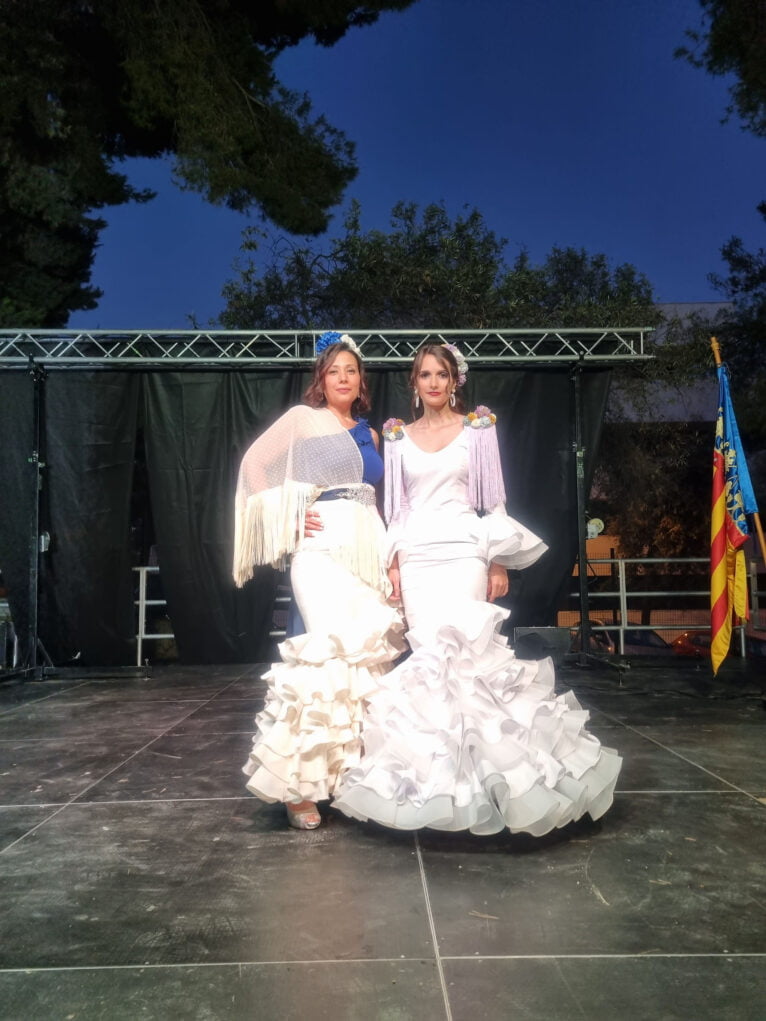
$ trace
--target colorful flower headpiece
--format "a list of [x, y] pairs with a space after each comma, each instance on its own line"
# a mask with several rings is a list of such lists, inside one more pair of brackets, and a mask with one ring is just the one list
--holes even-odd
[[336, 331], [326, 331], [317, 338], [315, 345], [315, 354], [318, 355], [331, 345], [342, 342], [361, 360], [362, 355], [358, 346], [352, 338], [347, 334], [342, 334]]
[[404, 439], [404, 427], [405, 423], [402, 419], [394, 418], [390, 418], [383, 423], [382, 430], [383, 437], [389, 441]]
[[458, 374], [457, 381], [457, 385], [461, 386], [465, 384], [468, 371], [468, 365], [466, 360], [461, 351], [454, 345], [450, 343], [445, 343], [441, 345], [449, 350], [453, 355], [457, 364]]
[[473, 411], [468, 413], [464, 418], [464, 425], [474, 428], [488, 428], [496, 423], [496, 415], [486, 406], [480, 405]]

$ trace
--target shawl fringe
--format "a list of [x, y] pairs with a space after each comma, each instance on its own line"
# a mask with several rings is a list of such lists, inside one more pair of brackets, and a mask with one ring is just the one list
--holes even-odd
[[387, 596], [390, 591], [390, 584], [382, 561], [381, 552], [384, 541], [382, 522], [375, 507], [353, 502], [355, 513], [354, 532], [355, 542], [334, 547], [330, 552], [331, 557], [370, 586]]
[[[235, 520], [235, 543], [233, 577], [237, 587], [241, 587], [254, 576], [254, 565], [268, 565], [280, 570], [286, 569], [289, 557], [299, 548], [300, 541], [304, 538], [306, 509], [313, 504], [321, 490], [313, 485], [286, 481], [282, 486], [251, 495], [243, 507], [237, 509]], [[354, 527], [350, 531], [351, 542], [338, 545], [329, 551], [332, 558], [372, 587], [387, 595], [391, 587], [381, 559], [382, 523], [374, 507], [350, 499], [349, 503], [354, 509]]]
[[288, 556], [295, 551], [297, 544], [304, 536], [306, 510], [320, 492], [314, 485], [287, 480], [282, 485], [250, 495], [244, 504], [237, 507], [235, 514], [235, 532], [233, 577], [237, 587], [241, 587], [253, 577], [253, 566], [258, 565], [269, 565], [280, 570], [285, 570]]

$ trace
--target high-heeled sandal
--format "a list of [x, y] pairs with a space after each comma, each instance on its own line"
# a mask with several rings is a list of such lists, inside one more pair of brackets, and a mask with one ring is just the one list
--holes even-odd
[[297, 811], [292, 809], [290, 803], [286, 803], [286, 808], [288, 824], [293, 828], [300, 830], [312, 830], [318, 828], [321, 824], [321, 816], [316, 806], [312, 804], [312, 808], [305, 808]]

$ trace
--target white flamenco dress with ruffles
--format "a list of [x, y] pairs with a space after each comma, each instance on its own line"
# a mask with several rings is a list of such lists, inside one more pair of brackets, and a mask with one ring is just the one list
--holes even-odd
[[[346, 772], [333, 805], [352, 817], [402, 829], [468, 830], [480, 836], [506, 830], [541, 835], [589, 813], [595, 819], [610, 807], [622, 759], [584, 729], [588, 716], [571, 692], [555, 695], [553, 662], [518, 660], [498, 630], [509, 612], [486, 601], [487, 569], [492, 561], [517, 570], [531, 565], [547, 550], [545, 544], [499, 506], [481, 518], [469, 505], [472, 432], [467, 426], [450, 445], [435, 453], [421, 451], [407, 434], [395, 442], [402, 499], [389, 529], [391, 555], [398, 551], [410, 657], [382, 679], [379, 690], [371, 694], [364, 722], [364, 753], [358, 765]], [[480, 438], [497, 446], [494, 426]]]
[[333, 558], [332, 544], [346, 541], [354, 524], [349, 500], [341, 499], [321, 503], [322, 530], [317, 539], [305, 538], [292, 558], [291, 583], [307, 632], [285, 640], [279, 645], [280, 659], [264, 676], [269, 688], [264, 708], [256, 718], [257, 731], [245, 769], [248, 790], [264, 801], [320, 801], [331, 797], [341, 772], [359, 763], [361, 748], [362, 703], [378, 690], [382, 676], [402, 649], [390, 640], [402, 626], [382, 592], [370, 586]]
[[[289, 554], [292, 589], [306, 632], [287, 639], [278, 646], [281, 658], [263, 677], [269, 684], [264, 707], [255, 720], [257, 728], [248, 760], [243, 767], [249, 791], [265, 802], [321, 801], [332, 796], [340, 775], [360, 760], [363, 701], [377, 691], [383, 674], [403, 649], [401, 615], [386, 602], [390, 588], [382, 563], [386, 534], [378, 513], [372, 484], [382, 476], [382, 466], [365, 421], [350, 431], [341, 428], [329, 412], [302, 408], [291, 410], [271, 428], [288, 436], [287, 441], [269, 431], [248, 450], [241, 468], [235, 544], [235, 580], [246, 579], [252, 574], [252, 563], [279, 563]], [[306, 508], [317, 500], [323, 528], [312, 537], [302, 537]], [[284, 474], [282, 485], [264, 490], [260, 484], [262, 474], [270, 481]], [[278, 472], [274, 470], [274, 448], [280, 451]], [[374, 473], [376, 458], [380, 469], [377, 478], [370, 478], [370, 465]]]

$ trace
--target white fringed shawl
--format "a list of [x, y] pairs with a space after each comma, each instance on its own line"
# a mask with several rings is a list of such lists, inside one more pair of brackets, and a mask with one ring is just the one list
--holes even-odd
[[[267, 564], [283, 570], [288, 558], [304, 535], [306, 509], [323, 490], [362, 483], [363, 464], [361, 454], [353, 438], [329, 410], [297, 406], [285, 413], [250, 446], [241, 463], [236, 491], [233, 577], [237, 586], [242, 587], [253, 575], [253, 566]], [[377, 534], [373, 539], [372, 528], [362, 528], [362, 534], [349, 535], [349, 547], [338, 551], [338, 557], [363, 577], [380, 573]], [[359, 504], [360, 517], [371, 509]]]

